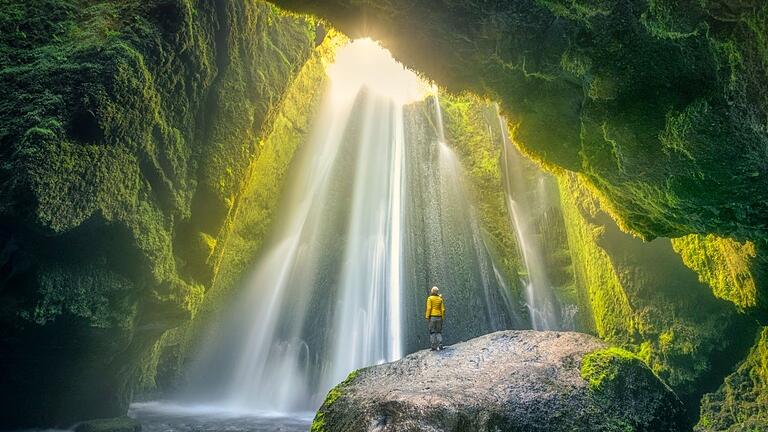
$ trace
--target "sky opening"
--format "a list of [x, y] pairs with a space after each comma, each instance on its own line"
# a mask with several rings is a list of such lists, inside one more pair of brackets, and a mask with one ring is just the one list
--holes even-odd
[[427, 95], [432, 92], [432, 86], [393, 58], [390, 52], [370, 38], [354, 40], [337, 50], [335, 62], [326, 69], [331, 80], [334, 94], [341, 98], [347, 98], [354, 97], [361, 87], [365, 86], [373, 92], [389, 96], [397, 103], [405, 104], [423, 99]]

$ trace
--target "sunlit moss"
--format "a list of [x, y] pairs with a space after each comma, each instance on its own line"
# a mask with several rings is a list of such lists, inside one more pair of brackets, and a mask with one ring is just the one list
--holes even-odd
[[675, 251], [680, 254], [685, 264], [698, 273], [700, 280], [710, 286], [715, 296], [732, 302], [743, 309], [754, 307], [757, 303], [757, 290], [752, 268], [755, 263], [756, 252], [754, 243], [748, 242], [739, 242], [734, 240], [713, 235], [690, 235], [672, 240]]
[[325, 69], [333, 60], [336, 50], [349, 40], [344, 36], [332, 31], [305, 64], [287, 90], [278, 109], [274, 113], [270, 128], [258, 143], [259, 154], [248, 167], [241, 186], [235, 197], [235, 204], [224, 225], [229, 229], [222, 237], [221, 243], [217, 245], [218, 254], [215, 258], [216, 277], [213, 284], [212, 296], [217, 296], [230, 289], [243, 277], [247, 268], [253, 261], [272, 222], [285, 181], [287, 171], [300, 144], [306, 142], [327, 81]]
[[590, 389], [594, 391], [598, 391], [604, 388], [608, 382], [615, 380], [620, 373], [622, 366], [626, 363], [632, 363], [640, 361], [639, 357], [623, 349], [614, 347], [592, 352], [584, 356], [581, 365], [581, 377], [588, 381]]
[[[627, 432], [639, 430], [677, 430], [677, 426], [670, 429], [671, 425], [679, 425], [683, 416], [683, 411], [680, 407], [679, 400], [670, 389], [660, 382], [654, 374], [637, 355], [622, 349], [611, 347], [586, 354], [582, 360], [580, 368], [582, 378], [587, 381], [589, 391], [594, 401], [601, 405], [609, 413], [613, 416], [605, 430]], [[630, 404], [634, 407], [646, 407], [664, 410], [663, 418], [657, 418], [643, 413], [654, 412], [650, 409], [635, 410], [636, 415], [624, 415], [626, 404]], [[642, 398], [636, 397], [639, 392], [643, 392], [649, 396]], [[649, 393], [649, 389], [656, 390]]]
[[[649, 244], [623, 233], [602, 210], [602, 205], [576, 175], [559, 177], [562, 206], [573, 265], [582, 328], [589, 329], [602, 338], [635, 354], [646, 362], [653, 371], [678, 392], [690, 409], [697, 405], [702, 383], [727, 373], [725, 364], [734, 365], [739, 359], [739, 350], [748, 343], [753, 325], [726, 303], [715, 299], [710, 293], [710, 288], [698, 281], [697, 276], [678, 260], [668, 240], [657, 240]], [[712, 358], [718, 355], [720, 363], [715, 362]], [[718, 354], [730, 348], [727, 355]]]
[[344, 388], [357, 378], [360, 370], [355, 370], [348, 375], [346, 379], [331, 389], [328, 393], [326, 398], [321, 407], [318, 411], [311, 425], [310, 432], [330, 432], [326, 425], [325, 413], [330, 407], [333, 404], [344, 394]]
[[763, 328], [748, 356], [744, 362], [740, 364], [737, 370], [726, 378], [722, 386], [714, 393], [708, 394], [702, 399], [701, 418], [695, 429], [698, 432], [703, 432], [716, 430], [733, 432], [744, 431], [759, 431], [768, 430], [768, 328]]
[[632, 311], [628, 298], [608, 256], [597, 244], [597, 240], [603, 230], [600, 226], [587, 222], [583, 213], [595, 217], [599, 210], [599, 203], [571, 176], [564, 176], [559, 178], [563, 216], [566, 221], [569, 248], [574, 265], [574, 276], [581, 289], [577, 290], [581, 307], [590, 312], [582, 314], [582, 326], [593, 327], [598, 336], [617, 344], [628, 343], [635, 331]]
[[509, 275], [516, 275], [524, 269], [517, 252], [518, 248], [506, 206], [500, 163], [501, 153], [501, 144], [500, 125], [495, 106], [487, 101], [469, 94], [455, 95], [446, 93], [439, 96], [444, 120], [446, 138], [450, 146], [455, 148], [470, 181], [482, 228], [486, 234], [485, 239], [498, 254], [505, 273]]

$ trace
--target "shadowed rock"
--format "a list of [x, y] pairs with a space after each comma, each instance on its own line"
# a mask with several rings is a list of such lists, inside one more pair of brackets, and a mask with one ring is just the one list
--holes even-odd
[[567, 332], [502, 331], [451, 346], [440, 352], [420, 351], [395, 362], [361, 369], [330, 391], [312, 426], [312, 432], [391, 431], [684, 431], [681, 403], [675, 395], [641, 360], [622, 350], [610, 348], [591, 335]]

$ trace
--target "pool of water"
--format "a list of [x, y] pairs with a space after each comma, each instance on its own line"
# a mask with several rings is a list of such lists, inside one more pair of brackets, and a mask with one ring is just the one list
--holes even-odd
[[235, 411], [213, 406], [201, 405], [184, 405], [162, 402], [144, 402], [132, 404], [128, 415], [142, 423], [142, 432], [295, 432], [307, 432], [311, 424], [313, 413], [303, 413], [289, 414], [269, 412], [249, 411]]

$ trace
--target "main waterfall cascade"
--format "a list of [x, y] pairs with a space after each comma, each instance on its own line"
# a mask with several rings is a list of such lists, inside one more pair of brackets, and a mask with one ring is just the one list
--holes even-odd
[[[440, 285], [449, 308], [445, 331], [448, 344], [502, 329], [528, 327], [485, 241], [461, 164], [446, 142], [437, 96], [423, 99], [428, 90], [416, 77], [403, 79], [405, 91], [377, 88], [377, 83], [336, 74], [330, 69], [331, 79], [310, 137], [290, 167], [288, 187], [273, 228], [240, 298], [227, 311], [191, 366], [189, 398], [239, 411], [303, 412], [318, 408], [329, 389], [356, 368], [397, 359], [405, 354], [427, 346], [423, 310], [424, 297], [431, 285]], [[388, 73], [375, 65], [377, 59], [368, 59], [376, 70], [369, 73]], [[352, 50], [371, 42], [357, 41], [350, 44]], [[344, 48], [337, 57], [337, 64], [344, 59]], [[337, 68], [347, 72], [355, 65]]]

